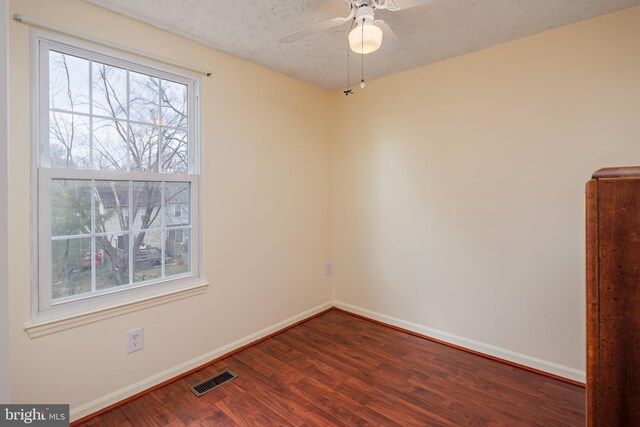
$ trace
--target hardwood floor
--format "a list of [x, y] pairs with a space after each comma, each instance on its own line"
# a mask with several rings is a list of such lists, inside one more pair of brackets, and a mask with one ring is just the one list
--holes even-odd
[[[334, 310], [294, 328], [82, 424], [86, 426], [156, 426], [160, 425], [215, 426], [293, 425], [298, 426], [511, 426], [583, 426], [585, 416], [585, 389], [384, 327]], [[197, 399], [190, 391], [189, 387], [218, 373], [227, 367], [239, 377]]]

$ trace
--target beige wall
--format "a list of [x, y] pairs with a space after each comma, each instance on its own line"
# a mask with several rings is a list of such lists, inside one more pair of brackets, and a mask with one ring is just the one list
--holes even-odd
[[606, 166], [640, 164], [640, 6], [375, 81], [349, 98], [335, 92], [333, 99], [333, 247], [335, 299], [346, 307], [492, 354], [577, 379], [584, 379], [585, 358], [584, 185], [594, 170]]
[[[11, 312], [12, 398], [14, 402], [70, 403], [73, 409], [94, 410], [110, 398], [122, 398], [123, 390], [135, 383], [148, 384], [154, 377], [217, 349], [331, 301], [331, 278], [323, 276], [323, 263], [331, 257], [330, 190], [330, 93], [77, 0], [20, 0], [10, 2], [10, 14], [19, 13], [199, 67], [212, 69], [215, 76], [202, 81], [202, 107], [204, 166], [204, 276], [211, 284], [205, 294], [30, 340], [22, 327], [30, 319], [30, 130], [29, 29], [24, 25], [10, 22], [10, 127], [9, 222]], [[140, 325], [145, 328], [145, 350], [125, 355], [125, 332]]]

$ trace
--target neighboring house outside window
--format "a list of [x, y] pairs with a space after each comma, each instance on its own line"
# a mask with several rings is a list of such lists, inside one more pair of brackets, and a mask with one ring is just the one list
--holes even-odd
[[40, 32], [35, 44], [38, 61], [38, 156], [36, 165], [38, 174], [38, 237], [37, 313], [85, 311], [90, 301], [98, 301], [97, 305], [127, 300], [127, 290], [144, 287], [169, 290], [187, 286], [199, 279], [199, 240], [197, 231], [199, 170], [196, 103], [198, 79], [193, 76], [164, 66], [63, 37]]

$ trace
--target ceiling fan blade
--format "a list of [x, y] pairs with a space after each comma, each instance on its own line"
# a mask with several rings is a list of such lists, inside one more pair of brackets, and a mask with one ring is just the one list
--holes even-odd
[[390, 11], [395, 11], [407, 9], [415, 7], [423, 6], [431, 4], [434, 0], [386, 0], [386, 9]]
[[383, 38], [382, 47], [385, 51], [392, 52], [397, 51], [401, 49], [402, 45], [400, 40], [395, 33], [391, 28], [385, 21], [381, 20], [377, 20], [373, 22], [383, 31]]
[[340, 17], [331, 19], [323, 22], [318, 23], [299, 31], [293, 33], [283, 37], [278, 40], [281, 43], [290, 43], [316, 33], [326, 31], [332, 28], [339, 26], [352, 19], [352, 15], [344, 18]]

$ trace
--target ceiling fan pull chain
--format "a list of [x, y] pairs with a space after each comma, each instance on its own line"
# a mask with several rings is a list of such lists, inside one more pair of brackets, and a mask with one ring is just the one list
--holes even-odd
[[350, 86], [350, 61], [349, 46], [347, 46], [347, 84], [346, 89], [344, 92], [345, 96], [347, 96], [351, 93]]
[[361, 79], [360, 86], [363, 90], [365, 88], [364, 71], [364, 22], [363, 20], [363, 24], [361, 27], [362, 34], [362, 38], [361, 45], [362, 43], [362, 48], [361, 53], [362, 51], [361, 60]]
[[347, 86], [345, 90], [343, 92], [345, 96], [347, 96], [351, 94], [353, 94], [353, 92], [350, 88], [350, 46], [348, 40], [347, 42]]

